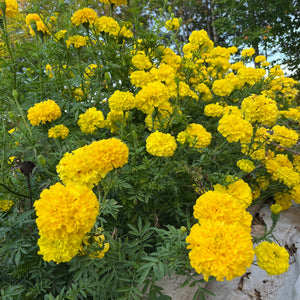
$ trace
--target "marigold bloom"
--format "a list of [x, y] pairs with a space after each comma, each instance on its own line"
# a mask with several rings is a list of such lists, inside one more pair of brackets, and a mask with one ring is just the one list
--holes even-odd
[[8, 211], [14, 204], [15, 203], [11, 200], [0, 200], [0, 212], [2, 212], [3, 213]]
[[173, 156], [174, 153], [177, 147], [176, 141], [174, 137], [169, 134], [162, 133], [162, 132], [157, 131], [151, 134], [150, 134], [146, 140], [146, 148], [147, 152], [154, 156], [167, 157]]
[[196, 219], [198, 219], [200, 224], [206, 221], [215, 222], [222, 222], [225, 224], [238, 224], [247, 230], [251, 230], [250, 225], [251, 227], [252, 217], [250, 213], [246, 211], [244, 207], [239, 200], [225, 191], [208, 191], [199, 197], [196, 201], [196, 203], [193, 208], [194, 212], [193, 214]]
[[36, 211], [37, 218], [36, 222], [39, 230], [40, 235], [53, 240], [61, 240], [71, 238], [82, 240], [85, 234], [91, 230], [96, 220], [96, 218], [99, 212], [99, 204], [96, 195], [88, 187], [81, 185], [69, 185], [65, 186], [60, 183], [57, 183], [48, 189], [44, 189], [40, 195], [40, 199], [34, 202], [34, 207]]
[[197, 273], [202, 274], [207, 282], [210, 276], [215, 276], [217, 281], [223, 281], [225, 276], [228, 281], [240, 276], [241, 276], [246, 272], [246, 268], [250, 267], [253, 261], [254, 253], [251, 234], [241, 226], [237, 224], [225, 224], [221, 222], [206, 222], [202, 225], [196, 224], [192, 227], [189, 236], [187, 236], [186, 241], [188, 245], [186, 249], [191, 249], [189, 255], [190, 263]]
[[241, 179], [231, 183], [227, 186], [225, 187], [219, 184], [215, 185], [214, 186], [215, 191], [224, 192], [228, 193], [229, 194], [239, 201], [241, 207], [242, 206], [245, 210], [252, 202], [252, 194], [250, 186], [246, 182]]
[[233, 90], [234, 90], [234, 86], [231, 84], [230, 80], [225, 79], [221, 79], [219, 80], [215, 80], [212, 87], [212, 91], [218, 96], [226, 96], [230, 95]]
[[98, 141], [95, 141], [89, 145], [84, 146], [75, 150], [71, 153], [67, 152], [60, 161], [56, 168], [60, 178], [65, 184], [72, 183], [79, 183], [87, 186], [91, 188], [99, 183], [100, 180], [105, 177], [107, 173], [115, 168], [123, 167], [128, 161], [129, 150], [126, 144], [115, 138], [111, 138]]
[[[34, 13], [35, 14], [29, 14], [27, 15], [25, 20], [26, 24], [28, 27], [32, 36], [35, 36], [35, 31], [32, 27], [32, 26], [36, 26], [36, 30], [41, 32], [44, 34], [49, 34], [50, 36], [50, 33], [47, 27], [42, 20], [39, 15]], [[47, 26], [50, 27], [50, 24]]]
[[130, 79], [131, 83], [137, 87], [141, 87], [141, 88], [145, 86], [149, 83], [153, 81], [153, 75], [148, 72], [146, 72], [142, 70], [137, 70], [139, 71], [135, 71], [130, 74]]
[[72, 45], [76, 48], [80, 48], [85, 46], [87, 45], [88, 37], [79, 35], [72, 35], [74, 36], [70, 36], [66, 42], [67, 48], [70, 48], [71, 44]]
[[294, 196], [293, 192], [294, 190], [293, 188], [290, 193], [289, 191], [279, 192], [275, 193], [273, 196], [275, 200], [275, 204], [280, 206], [282, 211], [289, 209], [292, 205], [292, 198], [295, 202], [293, 195]]
[[213, 43], [210, 39], [206, 31], [202, 29], [203, 30], [197, 31], [193, 31], [190, 36], [189, 38], [189, 42], [193, 45], [195, 45], [199, 50], [199, 48], [205, 52], [208, 52], [213, 49]]
[[248, 144], [251, 140], [253, 133], [253, 129], [252, 125], [241, 117], [239, 117], [235, 114], [227, 114], [229, 115], [225, 115], [220, 119], [218, 128], [217, 128], [220, 133], [231, 143], [232, 142], [236, 142], [240, 141], [242, 143]]
[[91, 107], [93, 108], [89, 108], [84, 114], [79, 115], [78, 125], [80, 126], [80, 130], [85, 134], [91, 134], [95, 132], [98, 128], [103, 128], [105, 127], [105, 123], [104, 118], [102, 111], [98, 111], [95, 107]]
[[263, 125], [271, 126], [276, 123], [279, 112], [278, 113], [277, 103], [273, 100], [262, 95], [251, 95], [243, 100], [241, 107], [241, 110], [245, 116], [245, 119], [252, 123], [257, 121]]
[[274, 204], [270, 206], [270, 209], [273, 214], [278, 214], [282, 211], [282, 207], [278, 204]]
[[255, 57], [255, 63], [259, 63], [264, 62], [266, 61], [266, 57], [263, 55], [259, 55]]
[[99, 34], [103, 32], [107, 33], [111, 35], [117, 36], [120, 31], [120, 27], [117, 21], [110, 17], [103, 16], [98, 18], [97, 19], [94, 25], [96, 33]]
[[65, 126], [62, 124], [61, 124], [53, 127], [48, 130], [48, 134], [49, 138], [59, 138], [63, 139], [67, 137], [69, 133], [69, 129]]
[[166, 29], [170, 31], [175, 31], [179, 29], [180, 25], [179, 19], [177, 18], [173, 18], [171, 19], [166, 21], [165, 26]]
[[255, 52], [254, 48], [248, 48], [250, 49], [246, 49], [242, 50], [241, 55], [243, 57], [252, 57], [255, 53]]
[[190, 124], [189, 124], [185, 130], [185, 131], [180, 132], [177, 137], [178, 142], [183, 143], [181, 144], [188, 143], [189, 147], [200, 148], [205, 148], [209, 146], [210, 145], [212, 136], [210, 132], [206, 131], [206, 129], [200, 124], [192, 123]]
[[29, 108], [28, 112], [27, 117], [31, 124], [37, 126], [42, 122], [42, 124], [44, 124], [48, 121], [49, 122], [53, 121], [61, 117], [61, 112], [60, 108], [54, 101], [49, 99], [49, 100], [38, 103], [36, 103], [33, 107]]
[[200, 99], [201, 99], [206, 102], [212, 101], [211, 100], [213, 97], [210, 90], [206, 84], [202, 83], [198, 84], [195, 88], [196, 92], [197, 90], [201, 96]]
[[38, 243], [39, 249], [38, 254], [43, 256], [43, 260], [48, 262], [53, 261], [57, 263], [68, 262], [79, 253], [82, 241], [81, 239], [67, 238], [60, 240], [54, 240], [44, 236], [42, 236], [38, 239]]
[[237, 166], [243, 171], [247, 173], [249, 173], [253, 171], [255, 167], [254, 163], [251, 161], [247, 159], [242, 159], [238, 161], [237, 162]]
[[143, 112], [147, 114], [151, 114], [154, 111], [155, 107], [158, 107], [169, 100], [169, 92], [167, 87], [162, 83], [158, 81], [154, 81], [149, 83], [140, 90], [135, 97], [136, 103], [136, 107]]
[[285, 248], [278, 245], [273, 242], [272, 243], [265, 241], [255, 247], [255, 253], [257, 258], [257, 262], [258, 266], [266, 271], [270, 275], [278, 275], [283, 273], [287, 271], [289, 266], [289, 254]]
[[135, 99], [134, 95], [130, 92], [129, 91], [125, 92], [117, 90], [117, 91], [114, 92], [108, 100], [109, 104], [109, 108], [112, 110], [121, 111], [127, 111], [133, 109], [135, 106]]
[[98, 17], [96, 11], [90, 8], [82, 8], [84, 9], [80, 9], [74, 12], [72, 17], [71, 18], [72, 24], [78, 26], [82, 24], [92, 24], [96, 21]]
[[263, 78], [265, 76], [266, 72], [264, 69], [258, 68], [247, 67], [243, 67], [239, 69], [238, 68], [237, 76], [239, 79], [248, 84], [252, 86], [253, 85], [256, 83], [260, 82]]
[[[18, 4], [16, 0], [6, 0], [4, 1], [5, 5], [5, 16], [11, 18], [15, 17], [18, 13]], [[0, 15], [3, 16], [3, 12], [1, 8], [0, 9]]]
[[298, 138], [299, 138], [298, 134], [295, 130], [287, 128], [288, 127], [277, 125], [276, 125], [272, 127], [272, 133], [270, 137], [271, 140], [276, 142], [280, 144], [280, 145], [288, 148], [293, 146], [298, 142]]
[[152, 64], [148, 56], [147, 57], [144, 51], [138, 51], [132, 58], [132, 62], [133, 66], [140, 70], [150, 69], [152, 66]]

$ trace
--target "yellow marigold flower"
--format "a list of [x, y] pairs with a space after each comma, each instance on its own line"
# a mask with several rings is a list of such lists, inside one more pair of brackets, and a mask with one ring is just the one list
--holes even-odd
[[35, 32], [32, 27], [33, 26], [31, 25], [36, 26], [36, 22], [42, 21], [41, 20], [41, 19], [39, 15], [37, 14], [28, 14], [25, 19], [26, 25], [29, 27], [30, 33], [32, 36], [35, 36]]
[[292, 205], [292, 203], [293, 193], [287, 192], [278, 192], [274, 194], [275, 203], [278, 205], [280, 205], [282, 211], [285, 210], [289, 209]]
[[191, 229], [191, 233], [187, 236], [186, 241], [188, 245], [186, 249], [191, 249], [189, 255], [190, 263], [197, 273], [202, 274], [207, 282], [210, 276], [215, 276], [217, 281], [223, 281], [225, 276], [227, 281], [229, 281], [237, 277], [242, 276], [251, 265], [253, 260], [254, 253], [250, 231], [237, 224], [225, 224], [221, 222], [207, 222], [201, 225], [195, 224]]
[[241, 107], [241, 110], [245, 116], [245, 119], [252, 123], [258, 122], [264, 125], [272, 126], [276, 123], [278, 115], [279, 114], [276, 101], [273, 100], [262, 95], [251, 95], [243, 100]]
[[61, 240], [71, 238], [82, 240], [85, 234], [91, 230], [94, 225], [96, 218], [99, 213], [99, 204], [96, 196], [92, 191], [92, 190], [83, 185], [69, 185], [65, 186], [60, 183], [57, 183], [48, 189], [44, 189], [40, 195], [40, 199], [34, 202], [37, 217], [36, 221], [40, 235], [53, 240]]
[[182, 81], [180, 81], [178, 85], [178, 92], [180, 97], [184, 97], [188, 96], [196, 100], [198, 100], [199, 97], [198, 96], [195, 92], [190, 89], [189, 85]]
[[79, 183], [87, 186], [91, 188], [99, 183], [100, 180], [105, 177], [107, 173], [115, 168], [123, 167], [128, 161], [129, 150], [126, 144], [115, 138], [111, 138], [93, 142], [90, 144], [72, 151], [72, 153], [66, 152], [56, 168], [60, 178], [64, 184], [75, 183]]
[[67, 41], [66, 42], [67, 48], [70, 48], [71, 44], [72, 45], [76, 48], [78, 48], [83, 47], [87, 45], [88, 37], [83, 36], [79, 35], [74, 35], [70, 37], [69, 37]]
[[266, 70], [260, 68], [244, 67], [239, 69], [238, 70], [237, 75], [239, 79], [252, 86], [256, 83], [260, 82], [262, 80], [266, 73]]
[[125, 5], [127, 4], [127, 0], [98, 0], [102, 3], [107, 4], [113, 4], [117, 6]]
[[80, 239], [69, 238], [65, 238], [61, 240], [55, 239], [57, 240], [51, 239], [45, 236], [41, 236], [38, 240], [38, 244], [39, 248], [38, 254], [43, 256], [44, 261], [49, 261], [47, 262], [53, 261], [57, 263], [68, 262], [79, 253], [81, 245], [82, 240]]
[[193, 31], [190, 36], [189, 38], [189, 42], [193, 45], [196, 46], [199, 50], [199, 48], [205, 52], [208, 52], [213, 49], [213, 43], [210, 39], [206, 31], [202, 29], [203, 30], [197, 31]]
[[218, 96], [229, 96], [234, 89], [234, 86], [232, 85], [230, 80], [225, 79], [221, 79], [219, 80], [215, 80], [213, 84], [212, 89], [213, 93]]
[[248, 173], [252, 172], [255, 168], [255, 166], [253, 162], [247, 159], [242, 159], [238, 161], [237, 160], [237, 165], [243, 172]]
[[283, 273], [287, 271], [289, 267], [289, 254], [285, 248], [278, 245], [273, 242], [272, 243], [265, 241], [255, 247], [255, 254], [257, 258], [257, 262], [258, 266], [266, 271], [270, 275], [278, 275]]
[[63, 139], [67, 137], [69, 133], [69, 129], [65, 126], [62, 124], [61, 124], [53, 127], [48, 130], [48, 134], [49, 138], [59, 138]]
[[117, 21], [110, 17], [103, 16], [99, 18], [98, 17], [94, 25], [96, 33], [99, 34], [103, 32], [107, 33], [111, 35], [117, 36], [118, 35], [120, 31], [120, 27]]
[[98, 17], [96, 11], [90, 8], [82, 8], [84, 9], [80, 9], [74, 12], [72, 18], [71, 16], [72, 25], [78, 26], [82, 24], [94, 24]]
[[166, 47], [161, 49], [162, 53], [163, 51], [162, 62], [167, 64], [176, 69], [178, 68], [182, 60], [182, 58], [178, 55], [171, 49], [168, 47]]
[[271, 64], [267, 61], [265, 61], [261, 63], [261, 67], [267, 67]]
[[125, 26], [123, 26], [120, 31], [119, 34], [121, 36], [126, 37], [124, 38], [129, 38], [133, 37], [133, 32]]
[[177, 139], [181, 144], [188, 143], [189, 147], [200, 148], [205, 148], [209, 146], [210, 145], [212, 136], [210, 132], [206, 131], [206, 129], [200, 124], [193, 123], [189, 124], [185, 130], [185, 131], [179, 133]]
[[11, 200], [0, 200], [0, 212], [4, 213], [5, 212], [9, 211], [12, 206], [14, 205], [14, 202]]
[[166, 21], [165, 26], [166, 29], [170, 31], [174, 31], [178, 30], [180, 26], [180, 22], [178, 18], [173, 18], [171, 19]]
[[[5, 0], [4, 3], [5, 3], [4, 8], [5, 6], [5, 16], [11, 18], [15, 17], [18, 13], [18, 4], [16, 0]], [[1, 8], [0, 9], [0, 15], [3, 16], [3, 12]], [[3, 4], [3, 1], [2, 2]]]
[[214, 103], [216, 104], [210, 104], [206, 105], [204, 109], [204, 113], [206, 116], [215, 117], [221, 117], [223, 114], [223, 110], [224, 110], [223, 106], [218, 103]]
[[282, 211], [282, 207], [278, 204], [274, 204], [270, 206], [270, 209], [272, 213], [277, 215], [278, 214]]
[[238, 224], [245, 229], [250, 231], [251, 227], [252, 217], [250, 213], [245, 210], [244, 206], [241, 205], [240, 201], [231, 195], [226, 192], [220, 191], [208, 191], [199, 197], [196, 201], [196, 203], [193, 208], [194, 210], [193, 215], [199, 222], [201, 224], [206, 221], [215, 222], [221, 222], [228, 225], [231, 224]]
[[228, 193], [229, 194], [239, 201], [241, 208], [242, 206], [245, 210], [252, 202], [253, 198], [252, 199], [252, 194], [250, 186], [246, 182], [241, 179], [231, 183], [227, 186], [226, 187], [219, 185], [221, 184], [214, 185], [214, 187], [215, 191], [224, 192]]
[[204, 83], [202, 83], [198, 84], [195, 88], [195, 90], [199, 92], [201, 96], [201, 99], [205, 101], [206, 102], [208, 102], [213, 98], [210, 90]]
[[254, 48], [248, 48], [250, 49], [246, 49], [242, 50], [241, 55], [243, 57], [252, 57], [255, 53], [255, 52]]
[[270, 137], [271, 140], [276, 142], [280, 144], [281, 146], [288, 147], [288, 148], [293, 146], [297, 143], [299, 138], [298, 134], [295, 130], [287, 128], [288, 127], [277, 125], [276, 125], [272, 127], [272, 133]]
[[151, 114], [154, 111], [155, 107], [158, 107], [169, 100], [169, 91], [167, 87], [162, 83], [158, 81], [154, 81], [149, 83], [140, 90], [135, 97], [136, 101], [136, 108], [147, 114]]
[[37, 126], [42, 122], [42, 124], [44, 124], [48, 121], [49, 122], [53, 121], [61, 117], [61, 112], [60, 108], [54, 101], [49, 99], [49, 100], [38, 103], [36, 103], [33, 107], [29, 108], [28, 112], [27, 117], [31, 124]]
[[138, 51], [137, 54], [132, 57], [132, 62], [133, 66], [140, 70], [150, 69], [152, 66], [152, 64], [148, 56], [147, 57], [144, 51]]
[[130, 91], [124, 92], [118, 90], [114, 92], [108, 100], [109, 104], [109, 108], [112, 110], [121, 111], [127, 111], [133, 109], [135, 106], [135, 100], [134, 96]]
[[54, 36], [55, 40], [60, 41], [58, 40], [64, 39], [67, 32], [67, 30], [60, 30], [54, 34]]
[[300, 204], [300, 184], [296, 185], [295, 185], [291, 191], [292, 199], [295, 202]]
[[231, 55], [232, 54], [233, 54], [237, 52], [238, 51], [237, 47], [233, 46], [232, 47], [228, 47], [227, 49]]
[[223, 116], [219, 121], [219, 125], [217, 129], [227, 140], [229, 142], [239, 142], [247, 144], [250, 143], [253, 133], [253, 128], [251, 124], [247, 121], [235, 114], [226, 114], [228, 115], [223, 115]]
[[281, 68], [280, 65], [275, 65], [274, 67], [270, 69], [270, 77], [279, 77], [284, 75], [284, 73]]
[[263, 55], [259, 55], [255, 57], [255, 63], [261, 63], [266, 61], [266, 57]]
[[18, 129], [16, 127], [11, 129], [7, 132], [10, 134], [12, 134]]
[[154, 156], [167, 157], [173, 156], [174, 153], [177, 147], [176, 141], [174, 137], [169, 134], [167, 134], [157, 131], [153, 132], [155, 133], [150, 134], [146, 140], [146, 148], [147, 152]]
[[164, 63], [160, 64], [159, 68], [152, 68], [150, 71], [150, 73], [153, 77], [153, 81], [155, 80], [160, 81], [165, 84], [168, 85], [174, 82], [174, 79], [176, 75], [176, 73], [173, 67]]
[[135, 71], [130, 74], [130, 79], [131, 83], [137, 87], [141, 87], [141, 88], [145, 86], [149, 83], [153, 81], [153, 75], [148, 72], [137, 70], [139, 71]]
[[122, 125], [123, 121], [124, 122], [123, 126], [127, 125], [126, 124], [126, 121], [128, 117], [128, 112], [113, 110], [111, 110], [108, 114], [106, 118], [105, 127], [113, 133], [118, 131]]
[[237, 71], [242, 68], [245, 68], [245, 66], [243, 62], [242, 61], [238, 61], [240, 62], [237, 62], [231, 65], [230, 68], [231, 70], [236, 71]]
[[84, 114], [79, 115], [78, 125], [80, 126], [80, 130], [85, 134], [91, 134], [95, 132], [98, 128], [103, 128], [105, 127], [105, 123], [104, 118], [102, 111], [98, 111], [95, 107], [91, 107], [93, 108], [89, 108]]

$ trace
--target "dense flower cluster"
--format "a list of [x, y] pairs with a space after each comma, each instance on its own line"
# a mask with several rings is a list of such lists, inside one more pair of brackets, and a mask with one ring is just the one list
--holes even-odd
[[91, 134], [95, 132], [98, 128], [104, 128], [105, 126], [105, 122], [104, 117], [102, 111], [98, 111], [95, 107], [91, 107], [84, 113], [80, 115], [79, 116], [78, 122], [77, 122], [80, 127], [80, 129], [83, 133], [87, 134]]
[[209, 146], [211, 142], [211, 133], [207, 132], [205, 128], [202, 125], [193, 123], [189, 124], [185, 131], [180, 132], [177, 137], [178, 142], [182, 144], [186, 143], [190, 146], [188, 147], [201, 148], [205, 148]]
[[32, 107], [28, 110], [28, 112], [27, 117], [31, 124], [37, 126], [42, 122], [42, 124], [53, 121], [61, 117], [61, 112], [60, 108], [54, 101], [49, 99], [49, 100], [38, 103], [37, 103]]
[[157, 131], [153, 132], [155, 133], [150, 134], [148, 138], [146, 140], [146, 149], [151, 155], [165, 157], [173, 156], [174, 153], [177, 147], [176, 141], [174, 137], [169, 134], [167, 134]]
[[105, 140], [95, 141], [89, 145], [84, 146], [75, 150], [71, 153], [67, 152], [60, 161], [56, 168], [60, 178], [64, 184], [75, 183], [85, 185], [91, 188], [95, 185], [97, 185], [102, 178], [104, 178], [107, 173], [115, 168], [123, 167], [128, 161], [129, 150], [126, 144], [120, 140], [115, 138], [111, 138]]
[[93, 192], [85, 186], [79, 185], [69, 185], [65, 186], [60, 183], [57, 183], [48, 189], [44, 189], [41, 194], [39, 199], [34, 204], [36, 212], [37, 218], [36, 222], [39, 230], [40, 237], [38, 244], [40, 249], [39, 254], [43, 256], [44, 260], [49, 261], [53, 260], [58, 263], [71, 260], [80, 250], [80, 246], [85, 234], [90, 231], [94, 224], [99, 211], [99, 204], [97, 198]]
[[65, 126], [62, 124], [61, 124], [53, 127], [48, 130], [48, 136], [51, 138], [59, 138], [63, 139], [67, 137], [69, 133], [69, 129]]
[[286, 128], [288, 127], [277, 125], [276, 125], [272, 127], [272, 134], [270, 137], [271, 140], [274, 141], [284, 147], [288, 147], [289, 148], [295, 145], [298, 141], [299, 136], [297, 132], [294, 130]]
[[117, 6], [125, 5], [127, 4], [127, 0], [98, 0], [102, 3], [107, 4], [113, 4]]
[[278, 275], [283, 273], [287, 271], [289, 266], [289, 254], [285, 248], [278, 245], [273, 242], [272, 243], [265, 241], [255, 247], [255, 254], [257, 258], [257, 262], [258, 266], [266, 271], [270, 275]]
[[[4, 1], [5, 5], [5, 16], [11, 18], [15, 17], [18, 13], [18, 4], [16, 0], [6, 0]], [[1, 8], [0, 9], [0, 15], [3, 16], [3, 12]]]
[[119, 131], [121, 127], [126, 125], [126, 121], [128, 116], [128, 113], [126, 112], [115, 110], [111, 110], [108, 114], [106, 118], [105, 127], [112, 133], [118, 132]]
[[66, 42], [67, 48], [70, 48], [71, 44], [72, 45], [76, 48], [80, 48], [85, 46], [87, 45], [88, 37], [79, 35], [72, 35], [74, 36], [70, 36]]
[[243, 57], [250, 57], [254, 55], [255, 53], [255, 52], [254, 48], [248, 48], [250, 49], [246, 49], [242, 50], [241, 55]]

